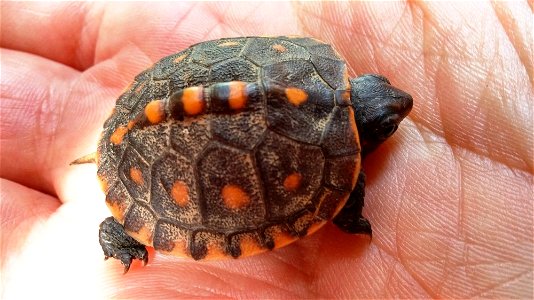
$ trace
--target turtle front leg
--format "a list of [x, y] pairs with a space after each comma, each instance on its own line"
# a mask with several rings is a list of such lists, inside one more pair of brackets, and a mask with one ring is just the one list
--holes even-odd
[[365, 181], [366, 177], [364, 172], [361, 170], [356, 185], [345, 205], [333, 220], [333, 223], [343, 231], [352, 234], [366, 234], [372, 237], [372, 230], [370, 222], [362, 216], [362, 210], [364, 205], [365, 189]]
[[128, 235], [125, 231], [123, 226], [112, 217], [108, 217], [100, 224], [99, 237], [99, 242], [103, 250], [106, 260], [110, 257], [117, 259], [119, 259], [124, 266], [124, 274], [128, 272], [133, 259], [137, 259], [142, 260], [145, 266], [148, 261], [148, 253], [145, 246]]

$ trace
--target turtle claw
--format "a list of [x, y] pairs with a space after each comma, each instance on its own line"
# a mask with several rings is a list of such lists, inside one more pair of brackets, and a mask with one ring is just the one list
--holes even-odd
[[130, 265], [130, 263], [126, 264], [123, 263], [124, 267], [123, 274], [124, 275], [129, 271], [131, 263]]
[[148, 253], [144, 245], [140, 243], [128, 235], [124, 230], [123, 226], [117, 222], [113, 217], [109, 217], [102, 222], [100, 226], [99, 237], [99, 241], [102, 247], [106, 260], [111, 257], [120, 260], [124, 267], [124, 275], [129, 271], [132, 260], [137, 259], [142, 261], [145, 266], [148, 261]]
[[143, 266], [146, 266], [148, 262], [148, 252], [146, 252], [146, 256], [145, 254], [142, 260], [143, 262]]

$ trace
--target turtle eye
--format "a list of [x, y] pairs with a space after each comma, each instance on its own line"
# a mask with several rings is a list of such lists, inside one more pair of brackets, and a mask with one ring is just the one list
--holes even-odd
[[393, 123], [391, 123], [384, 126], [382, 132], [384, 138], [386, 138], [390, 136], [396, 131], [398, 127], [397, 124]]

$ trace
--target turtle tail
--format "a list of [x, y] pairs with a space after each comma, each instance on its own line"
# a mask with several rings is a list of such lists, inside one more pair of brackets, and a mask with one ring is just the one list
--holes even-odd
[[74, 160], [75, 161], [70, 162], [69, 165], [73, 165], [91, 163], [96, 163], [96, 152], [95, 152], [83, 156]]

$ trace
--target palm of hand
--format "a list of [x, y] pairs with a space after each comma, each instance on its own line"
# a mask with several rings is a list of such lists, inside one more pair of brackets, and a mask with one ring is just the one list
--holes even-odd
[[[47, 293], [66, 296], [85, 295], [108, 297], [234, 296], [261, 297], [467, 297], [471, 296], [528, 297], [532, 290], [532, 137], [524, 128], [532, 128], [532, 63], [526, 33], [510, 15], [528, 23], [523, 4], [464, 7], [417, 4], [313, 4], [309, 5], [229, 4], [209, 6], [199, 4], [149, 5], [141, 9], [124, 5], [57, 5], [63, 9], [2, 3], [2, 10], [9, 11], [3, 19], [2, 56], [2, 270], [6, 295], [17, 296]], [[235, 261], [196, 263], [151, 253], [151, 263], [144, 269], [133, 268], [127, 276], [122, 276], [119, 262], [104, 262], [96, 237], [96, 226], [108, 213], [94, 178], [95, 167], [69, 168], [67, 163], [81, 154], [93, 152], [100, 129], [117, 96], [133, 76], [159, 58], [202, 40], [234, 35], [273, 34], [282, 33], [314, 36], [332, 42], [356, 73], [375, 72], [384, 74], [396, 85], [414, 95], [414, 110], [393, 137], [363, 163], [369, 178], [365, 213], [374, 226], [374, 240], [344, 234], [331, 225], [307, 238], [279, 251]], [[29, 28], [47, 34], [26, 35]], [[469, 24], [484, 24], [475, 28], [462, 23], [469, 19]], [[478, 14], [479, 9], [489, 9], [492, 13]]]

